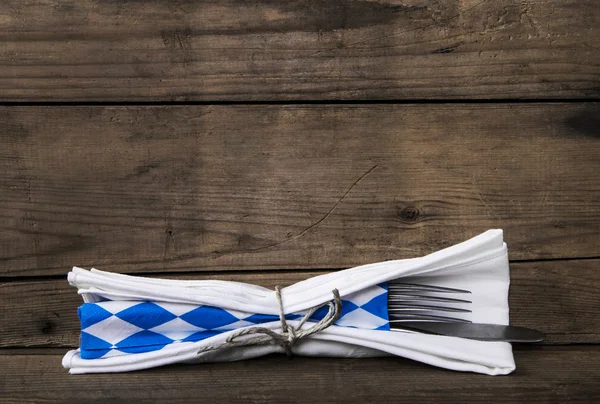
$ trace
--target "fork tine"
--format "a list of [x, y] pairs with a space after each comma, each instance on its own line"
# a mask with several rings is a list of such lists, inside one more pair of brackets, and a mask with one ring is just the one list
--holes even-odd
[[433, 315], [429, 314], [430, 315], [420, 314], [407, 314], [400, 317], [389, 320], [390, 324], [396, 323], [400, 324], [400, 327], [402, 322], [409, 321], [422, 321], [426, 322], [428, 321], [441, 322], [439, 321], [446, 322], [454, 322], [471, 323], [471, 321], [465, 319], [454, 317]]
[[[449, 297], [448, 294], [472, 294], [467, 290], [430, 285], [389, 281], [388, 284], [388, 313], [391, 328], [402, 328], [401, 323], [409, 321], [436, 322], [452, 322], [471, 323], [471, 321], [463, 318], [444, 315], [447, 313], [463, 313], [467, 314], [472, 312], [471, 310], [455, 306], [473, 303], [471, 301], [461, 298]], [[436, 304], [450, 304], [453, 306], [438, 305]], [[446, 294], [446, 296], [440, 296], [440, 294]]]
[[388, 287], [390, 290], [415, 291], [423, 291], [445, 293], [461, 293], [470, 294], [471, 292], [467, 290], [452, 288], [421, 284], [406, 283], [400, 282], [394, 282], [392, 281], [388, 283]]
[[473, 303], [469, 300], [437, 296], [417, 295], [398, 293], [394, 293], [392, 294], [388, 293], [388, 302], [395, 302], [418, 301], [433, 301], [437, 302], [458, 303]]
[[388, 313], [391, 328], [402, 328], [402, 322], [412, 321], [431, 322], [450, 322], [471, 323], [471, 321], [463, 318], [446, 315], [448, 313], [467, 314], [473, 311], [459, 306], [471, 304], [471, 300], [461, 298], [449, 297], [448, 294], [472, 294], [467, 290], [430, 285], [399, 282], [392, 281], [388, 283]]
[[416, 311], [435, 311], [452, 312], [471, 313], [472, 310], [460, 308], [452, 307], [437, 306], [421, 304], [413, 304], [393, 303], [388, 305], [388, 312], [393, 313], [393, 312]]
[[[391, 289], [387, 291], [389, 295], [394, 296], [400, 295], [403, 296], [437, 296], [441, 294], [437, 292], [431, 292], [423, 290], [401, 290]], [[455, 294], [440, 295], [441, 298], [452, 299], [452, 298], [448, 296], [455, 296]], [[462, 298], [453, 298], [453, 299], [469, 301]]]

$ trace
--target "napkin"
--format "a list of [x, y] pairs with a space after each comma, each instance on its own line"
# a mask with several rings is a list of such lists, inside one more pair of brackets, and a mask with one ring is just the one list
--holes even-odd
[[[503, 342], [487, 342], [390, 330], [387, 315], [387, 281], [400, 278], [404, 281], [471, 290], [472, 310], [471, 321], [508, 325], [508, 302], [509, 272], [507, 250], [501, 230], [490, 230], [467, 241], [423, 257], [374, 263], [311, 278], [281, 289], [280, 295], [288, 326], [306, 329], [325, 316], [326, 308], [319, 309], [301, 326], [301, 319], [307, 311], [331, 301], [333, 289], [337, 289], [342, 298], [341, 312], [334, 324], [295, 342], [290, 351], [297, 355], [342, 357], [365, 357], [396, 355], [449, 369], [494, 375], [507, 374], [515, 369], [511, 344]], [[277, 352], [286, 352], [285, 348], [277, 344], [237, 346], [228, 343], [228, 338], [242, 330], [256, 325], [280, 333], [282, 326], [279, 316], [280, 305], [273, 290], [245, 283], [222, 281], [185, 281], [145, 278], [74, 267], [68, 276], [69, 283], [77, 288], [85, 303], [79, 311], [82, 328], [81, 348], [67, 352], [62, 364], [71, 374], [132, 371], [180, 362], [201, 362], [242, 360]]]
[[[81, 323], [80, 356], [84, 359], [103, 358], [159, 350], [169, 344], [200, 341], [225, 332], [280, 320], [279, 315], [274, 315], [227, 310], [218, 307], [179, 303], [125, 300], [108, 300], [94, 303], [85, 303], [77, 310]], [[340, 326], [377, 330], [390, 330], [387, 307], [387, 283], [379, 284], [343, 297], [341, 314], [334, 324]], [[322, 307], [309, 317], [309, 321], [317, 322], [323, 319], [327, 313], [326, 307]], [[286, 320], [296, 320], [302, 318], [306, 312], [286, 314]]]

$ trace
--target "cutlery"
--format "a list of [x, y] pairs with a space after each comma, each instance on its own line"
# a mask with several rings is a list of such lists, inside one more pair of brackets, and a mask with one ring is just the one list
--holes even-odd
[[485, 341], [499, 341], [523, 343], [534, 343], [542, 341], [546, 336], [539, 331], [523, 327], [508, 325], [474, 323], [469, 319], [471, 311], [468, 306], [473, 302], [468, 298], [471, 292], [467, 290], [422, 284], [406, 283], [391, 280], [388, 285], [388, 312], [391, 330], [417, 332]]

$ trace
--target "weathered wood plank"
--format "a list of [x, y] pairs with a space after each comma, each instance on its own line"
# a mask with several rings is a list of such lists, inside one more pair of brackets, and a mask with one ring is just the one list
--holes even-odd
[[[511, 263], [511, 285], [510, 302], [512, 323], [542, 330], [548, 335], [545, 344], [600, 343], [600, 296], [597, 292], [600, 288], [600, 272], [596, 270], [600, 264], [600, 260], [575, 260], [569, 261]], [[75, 289], [69, 286], [65, 279], [29, 282], [12, 282], [0, 284], [0, 307], [2, 311], [0, 318], [0, 347], [77, 347], [79, 340], [79, 324], [75, 310], [82, 302]], [[272, 288], [277, 284], [286, 285], [317, 275], [321, 272], [283, 272], [241, 274], [231, 273], [207, 275], [197, 274], [185, 276], [176, 276], [177, 279], [221, 279], [255, 283]]]
[[464, 240], [490, 228], [504, 228], [512, 259], [600, 257], [600, 139], [597, 134], [600, 103], [569, 104], [427, 105], [104, 107], [5, 107], [0, 109], [0, 276], [60, 275], [73, 265], [125, 272], [156, 272], [219, 269], [343, 268], [365, 263], [423, 255]]
[[517, 370], [512, 375], [493, 377], [443, 370], [399, 358], [357, 359], [310, 358], [295, 357], [291, 361], [281, 354], [242, 362], [193, 365], [181, 365], [124, 374], [68, 375], [60, 366], [61, 355], [2, 355], [3, 376], [0, 382], [0, 401], [8, 403], [71, 401], [102, 402], [120, 400], [142, 402], [166, 400], [171, 403], [252, 403], [257, 402], [332, 403], [429, 402], [486, 403], [498, 401], [514, 403], [594, 402], [600, 396], [600, 347], [582, 347], [551, 347], [523, 349], [516, 352]]
[[599, 96], [600, 62], [600, 10], [595, 0], [445, 0], [368, 1], [342, 0], [314, 3], [306, 0], [216, 1], [204, 2], [163, 0], [147, 2], [43, 0], [0, 3], [0, 101], [141, 101], [204, 100], [415, 99], [582, 98]]

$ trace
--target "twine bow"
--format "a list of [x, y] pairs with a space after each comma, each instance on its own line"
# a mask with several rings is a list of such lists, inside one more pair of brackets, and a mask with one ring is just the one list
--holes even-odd
[[[207, 346], [199, 350], [198, 354], [227, 347], [258, 345], [268, 344], [272, 343], [281, 346], [285, 349], [288, 356], [292, 356], [292, 348], [296, 341], [321, 331], [332, 325], [340, 316], [342, 307], [341, 298], [337, 289], [331, 290], [335, 299], [312, 308], [305, 314], [296, 327], [290, 327], [287, 323], [285, 316], [281, 294], [281, 288], [276, 286], [275, 291], [279, 309], [279, 314], [282, 332], [279, 333], [265, 327], [250, 327], [239, 330], [229, 335], [225, 342], [216, 346]], [[303, 326], [317, 310], [325, 306], [329, 307], [327, 314], [318, 322], [309, 328], [302, 329]], [[247, 338], [240, 338], [244, 336], [252, 336]]]

